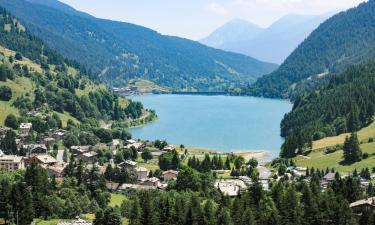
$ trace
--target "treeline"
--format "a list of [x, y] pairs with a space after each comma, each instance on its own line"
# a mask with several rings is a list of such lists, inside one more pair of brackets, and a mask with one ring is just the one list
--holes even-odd
[[[348, 203], [364, 197], [358, 179], [354, 177], [349, 177], [344, 179], [338, 178], [323, 192], [318, 183], [313, 181], [309, 183], [301, 182], [289, 182], [284, 178], [273, 184], [269, 192], [264, 191], [260, 183], [256, 181], [250, 186], [246, 192], [241, 193], [238, 197], [230, 198], [220, 193], [213, 185], [212, 180], [199, 180], [213, 191], [206, 193], [192, 191], [190, 187], [194, 188], [199, 185], [191, 185], [197, 181], [199, 176], [188, 168], [181, 171], [176, 182], [185, 181], [180, 183], [190, 188], [182, 189], [172, 189], [166, 192], [152, 191], [125, 192], [129, 200], [125, 201], [119, 209], [122, 215], [129, 219], [129, 225], [163, 224], [168, 225], [180, 224], [185, 225], [197, 224], [204, 225], [229, 225], [238, 224], [242, 225], [253, 224], [336, 224], [359, 224], [349, 206]], [[375, 217], [374, 213], [362, 215], [359, 223], [367, 225], [373, 224]], [[186, 190], [177, 192], [174, 190]]]
[[34, 218], [48, 219], [53, 218], [60, 218], [71, 219], [84, 213], [91, 213], [100, 211], [101, 208], [106, 208], [108, 204], [110, 196], [106, 191], [105, 180], [103, 176], [99, 174], [95, 166], [90, 170], [85, 169], [83, 166], [79, 166], [72, 170], [73, 174], [68, 173], [61, 184], [58, 184], [54, 178], [50, 179], [49, 178], [46, 170], [36, 164], [32, 164], [26, 171], [21, 171], [10, 173], [4, 171], [0, 171], [0, 218], [4, 219], [5, 224], [14, 224], [27, 225], [31, 223]]
[[281, 123], [281, 135], [286, 138], [283, 150], [285, 156], [294, 156], [286, 152], [292, 152], [296, 150], [302, 152], [305, 147], [311, 145], [311, 141], [321, 139], [325, 137], [334, 136], [348, 132], [355, 132], [372, 122], [375, 109], [375, 78], [373, 74], [375, 71], [375, 63], [372, 62], [365, 65], [357, 66], [348, 69], [345, 73], [334, 76], [328, 84], [314, 91], [299, 96], [294, 103], [293, 110], [285, 116]]

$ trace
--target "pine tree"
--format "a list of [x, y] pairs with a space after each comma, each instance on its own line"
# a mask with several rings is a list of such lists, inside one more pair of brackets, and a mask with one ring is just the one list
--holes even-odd
[[223, 208], [219, 211], [218, 216], [217, 214], [218, 220], [217, 225], [233, 225], [230, 215], [229, 211], [228, 209], [224, 207], [225, 208]]
[[345, 162], [350, 163], [352, 163], [361, 160], [362, 156], [362, 152], [359, 143], [358, 138], [356, 133], [352, 133], [349, 139], [347, 136], [345, 141], [343, 149], [344, 153], [344, 158]]

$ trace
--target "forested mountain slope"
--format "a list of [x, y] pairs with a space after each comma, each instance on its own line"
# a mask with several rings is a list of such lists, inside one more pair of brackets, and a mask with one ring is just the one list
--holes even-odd
[[68, 120], [76, 122], [93, 119], [92, 121], [105, 120], [119, 120], [124, 121], [130, 119], [136, 119], [141, 117], [144, 110], [142, 104], [137, 102], [132, 102], [112, 93], [106, 86], [90, 79], [85, 68], [74, 61], [67, 60], [58, 53], [47, 46], [39, 39], [34, 36], [14, 17], [3, 8], [0, 8], [0, 104], [1, 108], [0, 113], [0, 124], [4, 124], [4, 119], [11, 114], [17, 117], [25, 117], [29, 113], [35, 111], [48, 117], [44, 121], [38, 120], [35, 124], [35, 129], [42, 127], [48, 129], [47, 123], [48, 118], [62, 122], [66, 124]]
[[158, 84], [176, 89], [223, 90], [231, 86], [252, 82], [261, 76], [271, 72], [277, 67], [273, 64], [264, 63], [250, 57], [214, 49], [186, 39], [161, 35], [154, 31], [143, 27], [127, 23], [98, 19], [75, 10], [55, 0], [11, 0], [0, 0], [0, 4], [12, 12], [33, 32], [51, 46], [60, 51], [63, 55], [76, 60], [92, 69], [96, 74], [100, 74], [100, 78], [112, 85], [122, 85], [129, 79], [138, 77], [144, 79], [150, 80]]
[[292, 111], [285, 116], [281, 124], [281, 135], [286, 138], [283, 148], [282, 155], [289, 157], [294, 155], [297, 148], [300, 152], [311, 143], [312, 140], [318, 140], [325, 137], [337, 135], [348, 132], [355, 132], [372, 122], [375, 111], [375, 60], [365, 65], [355, 66], [350, 68], [344, 73], [333, 76], [328, 85], [322, 86], [313, 91], [300, 95], [296, 100]]
[[251, 95], [278, 98], [287, 98], [293, 96], [294, 93], [300, 93], [311, 86], [305, 83], [319, 82], [320, 79], [330, 73], [334, 73], [342, 71], [352, 65], [364, 63], [375, 56], [375, 1], [371, 0], [363, 3], [356, 8], [338, 14], [329, 19], [318, 27], [286, 60], [276, 71], [259, 79], [253, 86], [245, 90], [246, 93]]

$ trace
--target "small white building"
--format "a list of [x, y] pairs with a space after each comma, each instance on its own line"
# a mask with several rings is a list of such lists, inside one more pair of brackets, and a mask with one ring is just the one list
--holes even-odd
[[24, 136], [28, 136], [30, 131], [32, 127], [32, 123], [21, 123], [19, 127], [19, 135]]
[[135, 172], [136, 170], [137, 175], [137, 179], [140, 180], [144, 180], [148, 178], [148, 176], [149, 172], [147, 168], [141, 167], [136, 167]]

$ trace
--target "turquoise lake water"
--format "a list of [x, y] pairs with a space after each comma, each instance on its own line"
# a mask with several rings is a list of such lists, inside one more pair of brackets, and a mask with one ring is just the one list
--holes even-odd
[[222, 96], [188, 95], [143, 95], [130, 97], [134, 100], [140, 101], [148, 108], [154, 109], [159, 116], [158, 120], [145, 126], [129, 129], [134, 138], [139, 138], [145, 140], [165, 140], [176, 145], [183, 144], [186, 146], [191, 146], [200, 147], [228, 152], [246, 150], [266, 150], [270, 152], [272, 156], [277, 156], [283, 140], [280, 136], [280, 123], [285, 113], [289, 112], [293, 106], [288, 101], [248, 97]]

